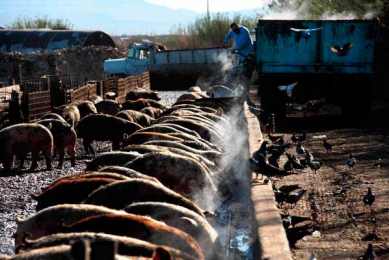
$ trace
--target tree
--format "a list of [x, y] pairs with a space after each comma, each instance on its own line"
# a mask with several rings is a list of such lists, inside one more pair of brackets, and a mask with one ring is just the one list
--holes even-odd
[[381, 11], [384, 6], [384, 2], [389, 2], [385, 0], [325, 0], [269, 0], [268, 5], [271, 11], [280, 11], [288, 9], [300, 10], [300, 15], [302, 19], [318, 19], [333, 16], [333, 15], [349, 13], [355, 15], [352, 17], [361, 19], [366, 18], [373, 18], [368, 16], [372, 16], [380, 14]]
[[73, 24], [71, 24], [68, 20], [60, 19], [50, 19], [46, 16], [45, 16], [40, 17], [38, 16], [34, 18], [18, 18], [13, 22], [6, 27], [9, 29], [44, 29], [44, 28], [48, 29], [69, 30], [73, 28]]
[[252, 17], [236, 14], [232, 17], [225, 13], [219, 13], [210, 16], [206, 15], [202, 16], [196, 19], [196, 21], [185, 26], [179, 25], [174, 27], [171, 31], [171, 37], [166, 41], [161, 42], [164, 44], [170, 49], [195, 48], [216, 47], [221, 45], [224, 38], [229, 31], [231, 22], [235, 22], [246, 27], [250, 30], [256, 27], [256, 22], [259, 17]]

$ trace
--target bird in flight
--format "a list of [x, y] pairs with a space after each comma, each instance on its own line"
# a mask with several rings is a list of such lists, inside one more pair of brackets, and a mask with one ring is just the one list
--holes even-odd
[[308, 29], [304, 29], [290, 28], [293, 32], [301, 34], [302, 37], [307, 38], [311, 37], [313, 32], [315, 32], [319, 31], [323, 29], [323, 27], [319, 27], [321, 28]]

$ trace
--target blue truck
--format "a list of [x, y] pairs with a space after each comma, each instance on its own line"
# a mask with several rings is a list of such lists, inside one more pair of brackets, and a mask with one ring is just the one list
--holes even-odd
[[286, 97], [279, 91], [278, 86], [298, 82], [293, 94], [299, 104], [307, 101], [325, 97], [327, 102], [340, 105], [344, 113], [363, 113], [368, 111], [370, 107], [373, 81], [376, 67], [377, 44], [379, 25], [379, 20], [259, 20], [256, 29], [255, 57], [254, 66], [259, 74], [258, 89], [262, 99], [262, 107], [266, 111], [284, 116], [286, 111]]

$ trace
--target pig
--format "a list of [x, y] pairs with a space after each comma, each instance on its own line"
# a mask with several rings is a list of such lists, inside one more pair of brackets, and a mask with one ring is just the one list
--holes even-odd
[[133, 122], [128, 121], [123, 119], [108, 115], [98, 114], [90, 115], [82, 119], [77, 126], [77, 133], [79, 137], [83, 139], [83, 143], [85, 151], [88, 155], [90, 153], [95, 154], [94, 150], [91, 144], [94, 141], [112, 141], [112, 150], [118, 150], [120, 147], [120, 143], [127, 135], [131, 135], [136, 131], [142, 128], [141, 126]]
[[[178, 229], [192, 236], [199, 244], [205, 254], [207, 259], [223, 259], [222, 255], [217, 256], [213, 254], [223, 252], [222, 246], [217, 233], [209, 223], [207, 220], [194, 212], [183, 207], [172, 204], [160, 202], [142, 202], [132, 204], [124, 208], [125, 212], [132, 214], [144, 216], [148, 216], [154, 219], [165, 223], [168, 225]], [[195, 222], [194, 225], [187, 225], [186, 219], [189, 219]]]
[[37, 123], [45, 126], [49, 128], [53, 136], [54, 143], [54, 147], [59, 155], [59, 159], [58, 168], [62, 170], [64, 160], [65, 152], [66, 148], [68, 153], [71, 158], [71, 166], [75, 168], [75, 147], [77, 140], [77, 136], [75, 130], [66, 122], [55, 119], [44, 119], [46, 120], [41, 120], [37, 122]]
[[79, 177], [77, 178], [63, 178], [58, 180], [54, 182], [49, 186], [43, 189], [40, 194], [31, 194], [32, 198], [38, 202], [36, 209], [38, 211], [48, 207], [60, 204], [78, 204], [87, 198], [89, 194], [100, 187], [110, 183], [116, 182], [118, 180], [107, 178], [85, 178]]
[[[174, 259], [196, 260], [196, 259], [181, 251], [170, 247], [158, 245], [134, 238], [131, 237], [119, 236], [101, 233], [85, 232], [79, 233], [60, 233], [47, 236], [35, 240], [25, 239], [26, 243], [21, 246], [22, 251], [27, 251], [33, 249], [37, 249], [61, 245], [69, 245], [81, 241], [86, 241], [90, 244], [91, 250], [91, 259], [98, 259], [99, 255], [95, 255], [97, 252], [99, 247], [109, 242], [117, 244], [117, 253], [124, 256], [145, 257], [141, 259], [152, 257], [156, 249], [164, 249]], [[155, 258], [155, 260], [161, 260], [163, 259]]]
[[176, 124], [187, 128], [195, 131], [203, 138], [208, 141], [212, 141], [218, 145], [221, 145], [223, 142], [222, 138], [219, 133], [218, 133], [214, 130], [208, 126], [197, 121], [189, 119], [171, 119], [173, 120], [168, 120], [164, 123]]
[[129, 145], [136, 144], [141, 144], [149, 141], [158, 140], [166, 140], [180, 142], [184, 141], [185, 140], [165, 134], [164, 134], [152, 132], [137, 132], [131, 135], [123, 141], [123, 146], [125, 147]]
[[156, 108], [152, 107], [146, 107], [140, 110], [140, 112], [141, 112], [148, 115], [153, 118], [155, 119], [159, 117], [163, 111], [163, 109]]
[[194, 203], [188, 199], [162, 185], [152, 181], [139, 179], [133, 179], [135, 180], [121, 181], [109, 184], [99, 188], [90, 194], [83, 204], [88, 204], [104, 206], [114, 209], [121, 209], [134, 202], [157, 201], [170, 203], [182, 206], [191, 210], [204, 217], [203, 211]]
[[192, 86], [194, 87], [189, 88], [187, 92], [192, 93], [201, 93], [202, 92], [201, 88], [197, 86]]
[[53, 136], [47, 127], [37, 124], [23, 123], [7, 127], [1, 130], [0, 131], [0, 160], [3, 164], [5, 173], [10, 171], [13, 163], [13, 159], [15, 155], [20, 159], [20, 169], [23, 168], [24, 162], [29, 152], [32, 152], [32, 162], [30, 170], [34, 171], [38, 164], [37, 164], [41, 150], [46, 160], [47, 170], [52, 170]]
[[191, 158], [186, 157], [168, 152], [160, 152], [154, 153], [146, 154], [123, 166], [157, 178], [162, 184], [176, 192], [190, 199], [194, 200], [198, 199], [204, 207], [209, 204], [209, 196], [215, 196], [217, 191], [206, 169], [197, 161]]
[[63, 122], [67, 123], [63, 117], [55, 113], [49, 113], [47, 114], [46, 114], [39, 119], [41, 120], [50, 119], [54, 119], [61, 120]]
[[179, 230], [160, 222], [147, 217], [130, 214], [103, 214], [101, 215], [89, 217], [68, 225], [64, 225], [64, 233], [88, 231], [130, 237], [142, 240], [159, 245], [171, 247], [187, 253], [197, 259], [205, 259], [203, 252], [197, 242], [189, 235]]
[[132, 178], [119, 174], [111, 172], [97, 172], [91, 171], [93, 172], [84, 172], [71, 175], [65, 177], [62, 179], [77, 178], [106, 178], [118, 180], [120, 181], [125, 180], [131, 180]]
[[166, 106], [156, 101], [148, 99], [139, 99], [135, 101], [125, 101], [122, 105], [122, 109], [125, 110], [132, 110], [139, 111], [147, 107], [153, 107], [161, 109], [164, 109]]
[[100, 103], [95, 104], [95, 106], [98, 112], [101, 113], [114, 116], [115, 115], [119, 112], [122, 106], [116, 101], [115, 100], [111, 100], [107, 99], [109, 100], [105, 100], [98, 102]]
[[80, 120], [80, 112], [76, 105], [66, 105], [62, 110], [62, 117], [73, 127], [75, 127], [78, 123]]
[[132, 179], [142, 179], [155, 182], [155, 183], [160, 184], [159, 180], [153, 177], [146, 175], [143, 174], [127, 168], [118, 166], [107, 166], [100, 169], [99, 172], [104, 173], [116, 173], [129, 178]]
[[146, 127], [151, 125], [154, 121], [155, 120], [146, 114], [133, 110], [123, 110], [116, 114], [116, 117], [122, 118], [137, 123], [143, 127]]
[[77, 103], [77, 108], [79, 109], [80, 115], [80, 119], [81, 119], [88, 115], [92, 114], [96, 114], [97, 112], [97, 110], [94, 103], [92, 101], [88, 101], [84, 100], [86, 101], [81, 101]]
[[141, 154], [134, 152], [125, 152], [120, 151], [116, 152], [109, 152], [103, 153], [99, 155], [92, 160], [90, 161], [84, 160], [84, 162], [87, 166], [85, 170], [90, 171], [95, 171], [104, 166], [123, 166], [134, 159], [140, 156], [141, 156]]
[[139, 89], [135, 89], [130, 91], [126, 94], [125, 100], [129, 100], [134, 101], [140, 99], [148, 99], [158, 101], [162, 100], [158, 97], [158, 96], [156, 92], [149, 90]]
[[92, 102], [94, 103], [92, 104], [96, 104], [103, 100], [103, 98], [97, 95], [93, 95], [89, 97], [88, 100]]
[[175, 132], [178, 133], [185, 133], [191, 135], [195, 137], [200, 138], [200, 136], [197, 132], [193, 131], [181, 126], [173, 124], [155, 124], [148, 127], [142, 129], [137, 132], [150, 132], [169, 133]]
[[197, 93], [191, 92], [193, 93], [185, 93], [178, 97], [177, 100], [177, 101], [188, 100], [194, 100], [203, 98], [202, 96]]
[[110, 213], [123, 214], [123, 211], [114, 210], [104, 207], [92, 205], [64, 204], [61, 205], [53, 206], [40, 211], [26, 219], [16, 218], [17, 230], [14, 235], [15, 241], [15, 246], [21, 245], [25, 236], [29, 234], [28, 239], [35, 239], [52, 234], [60, 233], [63, 224], [69, 224], [90, 216], [106, 213]]
[[148, 145], [131, 145], [124, 148], [126, 150], [124, 151], [135, 152], [142, 154], [152, 153], [159, 152], [171, 152], [176, 154], [179, 155], [191, 158], [197, 161], [204, 166], [209, 174], [213, 175], [213, 174], [209, 169], [208, 167], [215, 167], [215, 164], [206, 158], [198, 154], [191, 153], [179, 148], [162, 146]]
[[68, 245], [58, 245], [60, 246], [42, 248], [40, 249], [33, 250], [16, 255], [9, 259], [14, 260], [50, 260], [54, 259], [65, 260], [73, 260], [80, 259], [72, 253], [72, 246]]
[[190, 147], [190, 146], [185, 145], [185, 142], [181, 143], [169, 141], [161, 140], [163, 141], [151, 141], [144, 144], [144, 145], [161, 146], [176, 148], [195, 154], [200, 155], [208, 159], [208, 160], [216, 162], [222, 160], [224, 156], [224, 154], [220, 152], [212, 150], [207, 151], [195, 149]]
[[197, 138], [191, 135], [190, 135], [183, 133], [170, 133], [169, 135], [183, 139], [185, 144], [187, 143], [186, 141], [198, 142], [199, 143], [206, 147], [206, 150], [211, 150], [222, 151], [220, 147], [219, 146], [214, 144], [211, 142], [200, 137], [201, 138]]

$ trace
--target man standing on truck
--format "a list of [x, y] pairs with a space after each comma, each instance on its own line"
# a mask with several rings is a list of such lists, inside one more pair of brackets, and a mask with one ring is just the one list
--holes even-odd
[[223, 48], [226, 48], [226, 44], [233, 38], [235, 42], [235, 49], [233, 49], [233, 53], [237, 52], [242, 55], [239, 55], [239, 63], [241, 64], [245, 62], [247, 58], [246, 59], [247, 55], [251, 54], [253, 50], [253, 44], [252, 39], [251, 39], [249, 30], [245, 27], [244, 26], [240, 26], [236, 23], [232, 23], [230, 26], [231, 31], [229, 32], [223, 41]]

